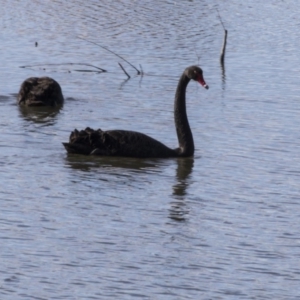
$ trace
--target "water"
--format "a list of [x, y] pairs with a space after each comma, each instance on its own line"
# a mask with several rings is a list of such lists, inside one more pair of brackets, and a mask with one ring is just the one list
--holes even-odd
[[[300, 6], [297, 1], [208, 1], [138, 1], [120, 0], [107, 4], [101, 1], [5, 1], [1, 2], [1, 35], [0, 110], [1, 146], [0, 281], [0, 299], [283, 299], [299, 299], [300, 285], [299, 167], [300, 90], [298, 80], [300, 70], [298, 17]], [[211, 89], [207, 91], [195, 83], [189, 85], [187, 94], [188, 114], [194, 137], [196, 150], [194, 159], [134, 159], [67, 156], [61, 142], [66, 142], [72, 129], [92, 128], [137, 130], [154, 137], [171, 147], [176, 147], [177, 142], [173, 119], [173, 99], [178, 78], [186, 66], [199, 63], [204, 71], [204, 76]], [[16, 95], [23, 80], [29, 76], [53, 76], [61, 85], [67, 102], [60, 111], [20, 109], [16, 103]], [[216, 9], [219, 11], [228, 33], [228, 42], [223, 76], [219, 63], [219, 54], [223, 37], [223, 30]], [[133, 68], [109, 52], [80, 38], [100, 44], [121, 55], [146, 73], [143, 77], [137, 75]], [[95, 65], [109, 72], [100, 74], [82, 63]], [[119, 67], [120, 61], [131, 76], [130, 81]]]

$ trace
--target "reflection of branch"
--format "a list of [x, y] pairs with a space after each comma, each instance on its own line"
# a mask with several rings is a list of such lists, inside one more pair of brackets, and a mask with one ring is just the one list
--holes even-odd
[[140, 88], [141, 87], [141, 83], [144, 75], [144, 72], [142, 68], [142, 65], [140, 64], [141, 75], [139, 83]]
[[129, 80], [130, 76], [131, 75], [129, 75], [121, 64], [122, 63], [118, 63], [121, 68], [128, 77]]
[[222, 76], [223, 90], [225, 88], [226, 78], [225, 65], [221, 63], [222, 72]]
[[107, 70], [101, 68], [90, 64], [82, 63], [56, 63], [58, 64], [54, 63], [50, 63], [52, 64], [38, 64], [34, 65], [20, 66], [20, 68], [30, 68], [38, 66], [55, 66], [72, 65], [80, 65], [87, 66], [95, 68], [100, 71], [103, 72], [107, 72]]
[[122, 89], [125, 84], [129, 81], [129, 78], [127, 78], [121, 83], [120, 87], [120, 91]]
[[99, 44], [95, 42], [87, 40], [83, 38], [78, 36], [78, 38], [88, 42], [96, 45], [106, 50], [120, 58], [126, 62], [137, 71], [137, 73], [139, 76], [141, 72], [133, 65], [128, 61], [124, 58], [111, 50], [106, 47]]

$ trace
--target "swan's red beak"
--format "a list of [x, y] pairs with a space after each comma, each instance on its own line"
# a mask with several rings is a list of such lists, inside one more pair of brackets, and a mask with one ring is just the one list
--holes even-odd
[[199, 75], [197, 79], [197, 80], [204, 88], [209, 89], [209, 87], [206, 83], [202, 75]]

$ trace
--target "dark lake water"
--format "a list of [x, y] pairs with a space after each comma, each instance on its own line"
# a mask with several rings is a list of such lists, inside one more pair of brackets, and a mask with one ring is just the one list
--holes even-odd
[[[241, 1], [152, 1], [119, 0], [115, 1], [56, 1], [2, 0], [0, 10], [1, 41], [0, 88], [0, 167], [1, 184], [0, 241], [0, 299], [229, 299], [300, 299], [300, 89], [300, 35], [299, 24], [300, 4], [297, 0]], [[67, 141], [73, 129], [93, 128], [137, 130], [153, 137], [172, 147], [178, 146], [173, 117], [173, 100], [178, 79], [186, 66], [199, 64], [210, 87], [208, 91], [193, 82], [189, 85], [187, 93], [187, 108], [196, 148], [194, 159], [138, 159], [68, 156], [61, 143]], [[60, 82], [66, 102], [60, 111], [20, 109], [16, 103], [16, 95], [23, 80], [32, 76], [49, 76]], [[228, 32], [228, 40], [224, 71], [220, 68], [219, 57], [224, 33], [217, 9]], [[94, 43], [116, 52], [144, 72], [143, 77], [122, 60]], [[99, 73], [83, 63], [106, 69], [108, 73]], [[131, 76], [129, 80], [119, 66], [119, 61]]]

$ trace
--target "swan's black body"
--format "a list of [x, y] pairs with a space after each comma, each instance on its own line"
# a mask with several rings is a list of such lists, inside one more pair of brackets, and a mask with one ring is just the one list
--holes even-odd
[[75, 129], [71, 134], [69, 143], [63, 143], [66, 149], [70, 153], [75, 153], [88, 155], [90, 154], [94, 155], [111, 156], [138, 157], [168, 157], [177, 156], [174, 150], [171, 149], [154, 139], [144, 134], [138, 132], [121, 130], [103, 131], [101, 129], [95, 130], [87, 128], [84, 130], [79, 131]]
[[18, 96], [18, 102], [20, 105], [31, 106], [49, 106], [53, 107], [58, 106], [63, 104], [64, 99], [60, 85], [53, 79], [49, 77], [32, 77], [25, 80], [22, 84], [19, 91]]
[[179, 148], [171, 149], [160, 142], [144, 134], [137, 132], [120, 130], [102, 131], [101, 129], [95, 130], [89, 128], [79, 131], [76, 129], [71, 133], [69, 143], [63, 143], [68, 153], [73, 153], [89, 155], [116, 156], [150, 158], [183, 157], [193, 156], [194, 152], [194, 145], [192, 133], [189, 124], [186, 112], [186, 104], [185, 97], [187, 85], [191, 79], [196, 80], [206, 88], [209, 89], [203, 78], [202, 71], [198, 66], [191, 66], [185, 70], [180, 79], [177, 88], [175, 98], [174, 115], [176, 128], [179, 144]]

